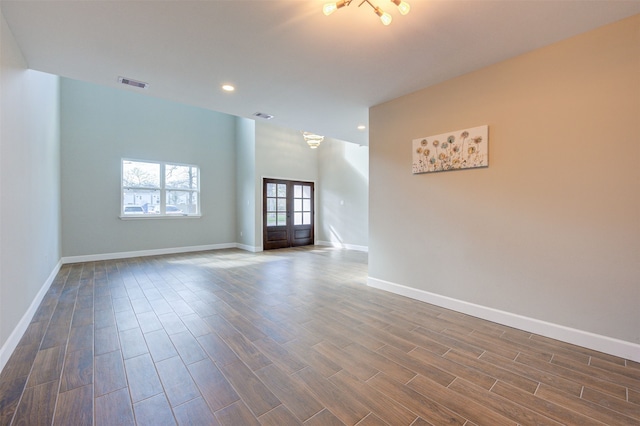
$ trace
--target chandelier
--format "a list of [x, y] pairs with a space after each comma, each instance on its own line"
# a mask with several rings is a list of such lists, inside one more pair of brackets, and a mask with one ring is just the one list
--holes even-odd
[[[385, 25], [389, 25], [393, 19], [389, 13], [385, 12], [379, 7], [374, 5], [368, 0], [364, 0], [357, 6], [359, 7], [365, 3], [369, 4], [374, 10], [375, 13], [379, 16], [381, 21]], [[349, 6], [352, 0], [340, 0], [333, 3], [328, 3], [324, 5], [323, 9], [323, 13], [327, 16], [331, 14], [336, 11], [336, 10], [345, 6]], [[399, 11], [402, 15], [406, 15], [410, 10], [410, 5], [406, 2], [402, 0], [389, 0], [397, 6]]]
[[303, 135], [304, 139], [307, 143], [311, 149], [316, 149], [324, 139], [324, 136], [322, 136], [308, 132], [303, 132]]

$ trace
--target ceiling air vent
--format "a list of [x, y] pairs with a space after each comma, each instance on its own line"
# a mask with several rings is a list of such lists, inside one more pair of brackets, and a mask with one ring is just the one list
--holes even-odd
[[270, 120], [274, 118], [274, 116], [272, 115], [260, 112], [257, 112], [253, 114], [254, 116], [268, 120]]
[[123, 84], [128, 85], [139, 88], [145, 89], [148, 87], [148, 83], [143, 82], [123, 77], [118, 77], [118, 81]]

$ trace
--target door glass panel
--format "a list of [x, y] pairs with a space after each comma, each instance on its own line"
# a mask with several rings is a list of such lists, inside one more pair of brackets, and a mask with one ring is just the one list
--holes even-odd
[[277, 226], [285, 226], [286, 224], [286, 213], [284, 213], [278, 212], [277, 217]]
[[276, 195], [276, 184], [271, 183], [267, 183], [267, 197], [275, 197]]
[[311, 224], [311, 187], [306, 185], [294, 185], [294, 203], [293, 207], [294, 215], [294, 225], [306, 225]]
[[286, 196], [287, 192], [287, 185], [283, 184], [267, 183], [266, 193], [267, 191], [266, 206], [267, 217], [266, 224], [267, 227], [274, 226], [285, 226], [287, 221], [287, 200]]

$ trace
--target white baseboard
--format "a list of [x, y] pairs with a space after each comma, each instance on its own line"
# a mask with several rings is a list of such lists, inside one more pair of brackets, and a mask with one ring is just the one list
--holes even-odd
[[222, 244], [216, 244], [196, 246], [170, 248], [123, 252], [76, 256], [62, 257], [62, 264], [109, 260], [129, 258], [181, 253], [214, 250], [239, 247], [237, 243], [224, 243]]
[[352, 250], [362, 251], [364, 252], [368, 252], [368, 246], [355, 245], [351, 244], [346, 244], [338, 242], [323, 241], [319, 240], [315, 242], [316, 245], [327, 246]]
[[29, 307], [20, 320], [6, 341], [0, 349], [0, 372], [3, 370], [7, 362], [17, 346], [28, 327], [45, 295], [54, 281], [62, 265], [62, 261], [59, 261], [52, 271], [43, 285], [36, 295]]
[[[216, 244], [196, 246], [156, 249], [136, 251], [107, 253], [88, 255], [71, 256], [63, 257], [61, 261], [65, 264], [120, 259], [171, 254], [232, 248], [236, 248], [255, 253], [264, 251], [262, 247], [248, 245], [237, 243], [225, 243], [221, 244]], [[319, 241], [315, 244], [320, 245], [338, 247], [353, 250], [357, 250], [367, 252], [369, 247], [355, 245], [334, 243]]]
[[378, 279], [368, 276], [367, 286], [373, 287], [445, 308], [543, 336], [559, 340], [633, 361], [640, 362], [640, 345], [630, 342], [556, 324], [472, 303]]
[[255, 253], [258, 252], [262, 252], [263, 250], [263, 248], [261, 247], [245, 245], [246, 244], [239, 244], [239, 243], [235, 246], [238, 248], [247, 251]]

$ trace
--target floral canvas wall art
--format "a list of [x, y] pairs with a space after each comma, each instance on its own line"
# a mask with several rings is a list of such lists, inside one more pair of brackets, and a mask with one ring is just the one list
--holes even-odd
[[412, 170], [414, 174], [483, 167], [488, 167], [488, 125], [470, 128], [412, 140], [413, 154]]

